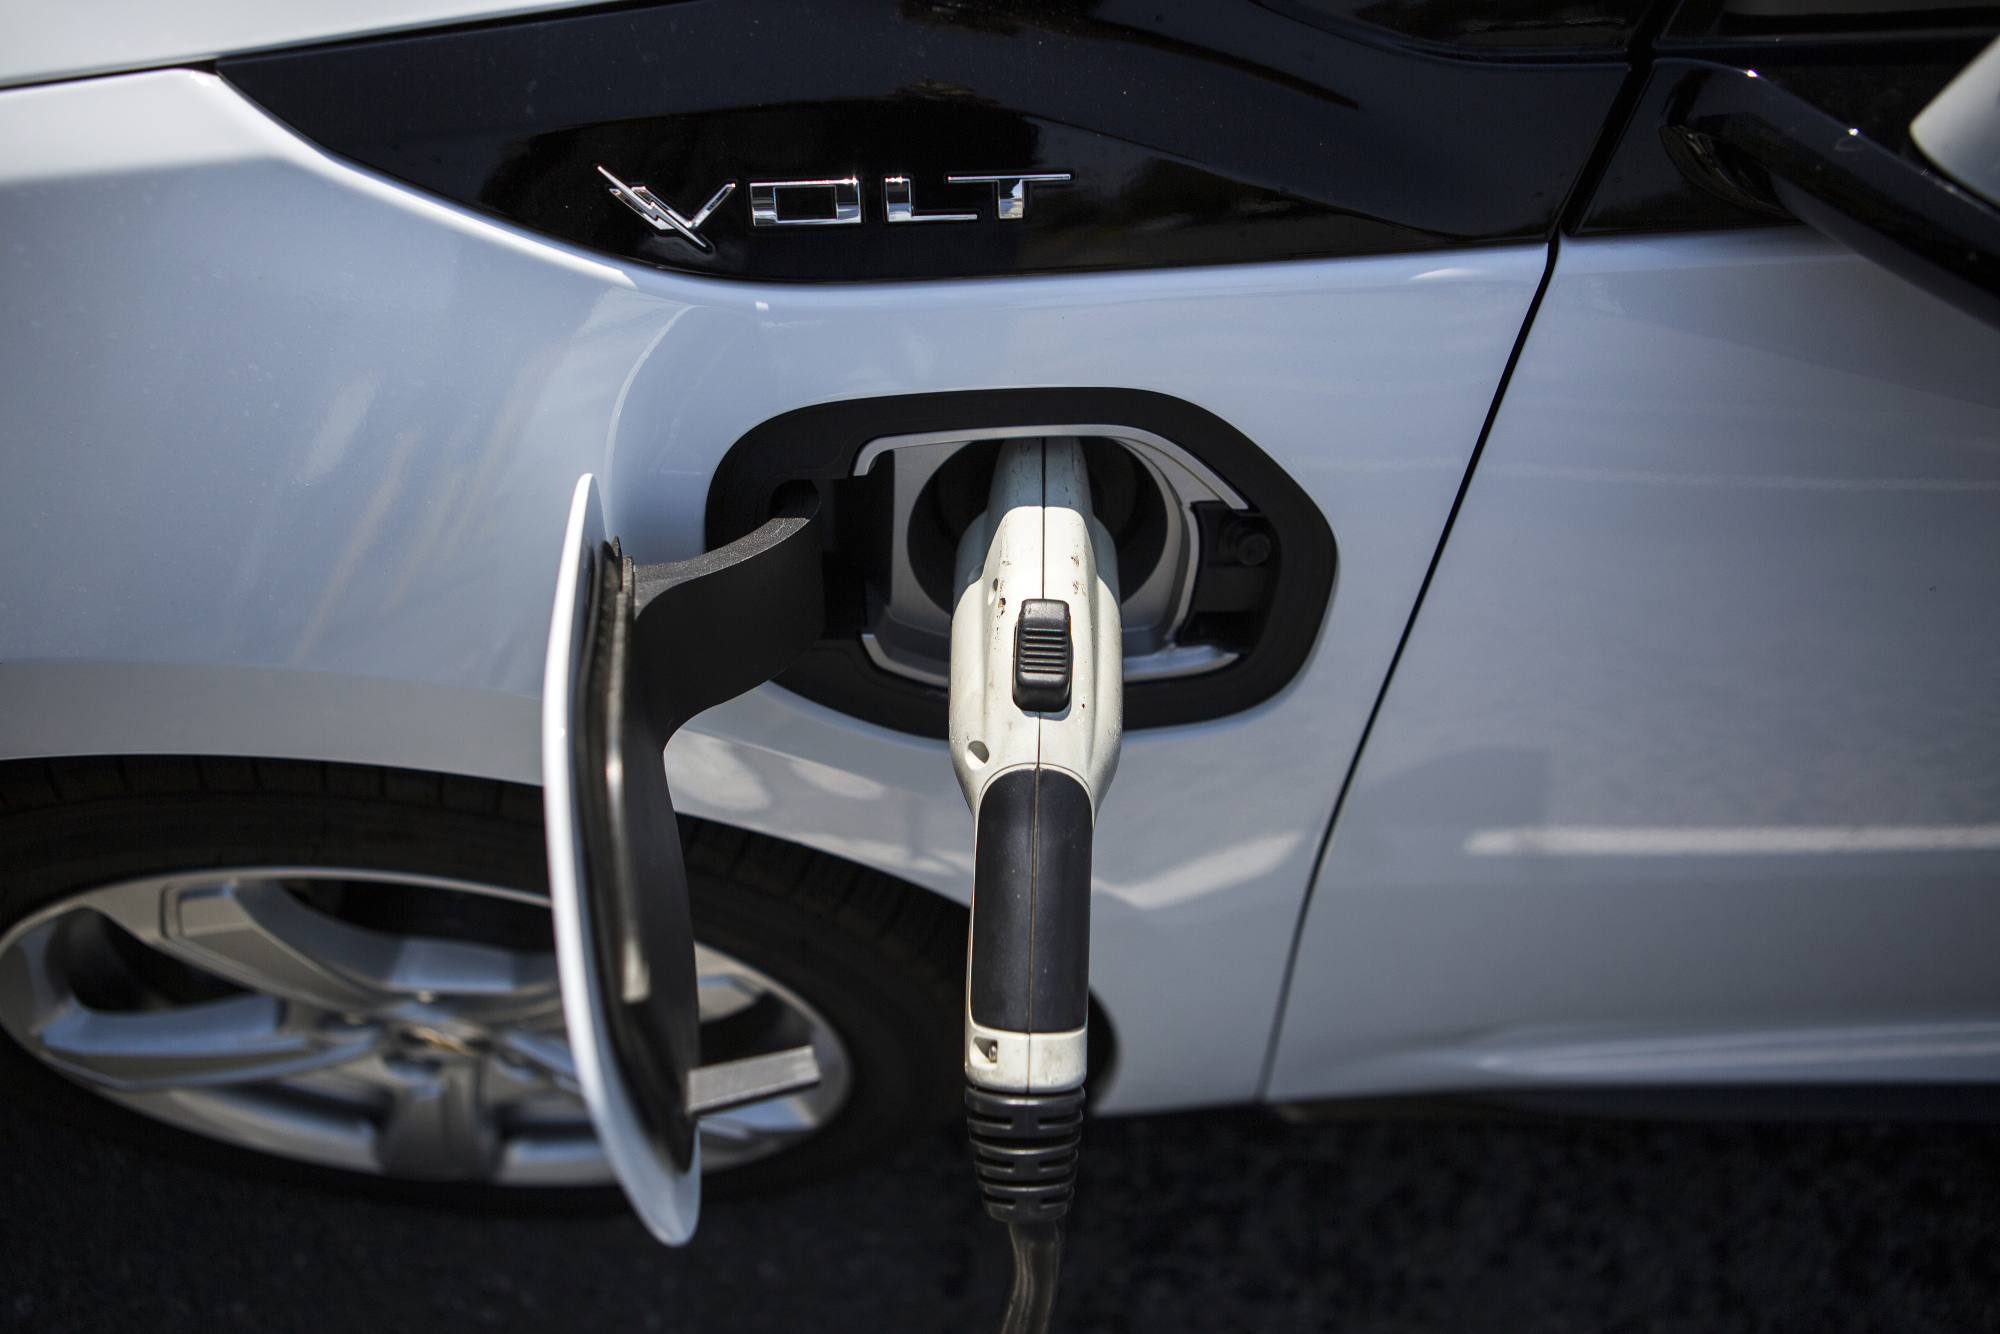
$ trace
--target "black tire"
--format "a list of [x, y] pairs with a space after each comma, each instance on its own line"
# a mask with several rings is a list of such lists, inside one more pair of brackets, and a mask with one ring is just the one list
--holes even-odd
[[709, 1178], [716, 1186], [733, 1192], [788, 1187], [865, 1160], [922, 1131], [962, 1116], [962, 1006], [967, 913], [963, 907], [868, 868], [796, 845], [721, 825], [683, 819], [681, 829], [697, 938], [776, 977], [820, 1009], [847, 1044], [856, 1076], [845, 1107], [825, 1129], [799, 1147]]
[[[339, 866], [440, 876], [546, 892], [546, 864], [540, 789], [486, 780], [344, 764], [201, 757], [90, 758], [0, 763], [0, 931], [56, 898], [124, 878], [208, 866], [279, 864]], [[685, 818], [682, 824], [697, 937], [789, 986], [827, 1017], [848, 1047], [854, 1077], [847, 1104], [822, 1131], [777, 1155], [708, 1177], [704, 1190], [722, 1195], [793, 1186], [850, 1166], [959, 1115], [959, 1033], [966, 917], [963, 907], [875, 871], [775, 839]], [[115, 1105], [64, 1079], [0, 1034], [0, 1088], [16, 1102], [150, 1150], [247, 1175], [442, 1207], [493, 1210], [620, 1207], [615, 1188], [517, 1187], [402, 1181], [302, 1163], [207, 1139]]]

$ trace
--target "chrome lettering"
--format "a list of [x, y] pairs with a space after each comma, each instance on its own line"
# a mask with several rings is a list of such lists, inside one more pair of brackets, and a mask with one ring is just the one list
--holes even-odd
[[912, 197], [912, 182], [907, 176], [887, 176], [883, 182], [884, 203], [887, 222], [895, 223], [977, 221], [978, 213], [940, 213], [920, 214], [915, 212]]
[[[789, 226], [830, 226], [859, 224], [864, 221], [858, 176], [836, 179], [751, 182], [749, 186], [752, 221], [754, 227]], [[806, 190], [830, 192], [834, 215], [830, 217], [786, 218], [780, 216], [780, 192], [797, 192]]]
[[945, 178], [949, 184], [992, 184], [995, 188], [998, 218], [1002, 220], [1024, 220], [1027, 207], [1029, 183], [1062, 184], [1072, 181], [1072, 174], [1063, 173], [987, 175], [950, 175]]

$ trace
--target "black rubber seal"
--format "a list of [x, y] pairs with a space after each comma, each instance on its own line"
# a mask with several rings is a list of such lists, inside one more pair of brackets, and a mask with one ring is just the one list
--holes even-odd
[[1255, 574], [1260, 582], [1253, 607], [1217, 613], [1214, 627], [1240, 655], [1228, 668], [1199, 676], [1130, 683], [1125, 690], [1126, 731], [1216, 719], [1255, 706], [1279, 692], [1294, 678], [1312, 651], [1332, 593], [1337, 557], [1335, 539], [1320, 509], [1276, 463], [1245, 435], [1211, 412], [1168, 394], [1120, 388], [1053, 388], [969, 391], [853, 400], [805, 407], [773, 418], [748, 431], [725, 455], [711, 483], [707, 507], [707, 543], [714, 548], [750, 532], [772, 515], [775, 494], [789, 482], [813, 481], [825, 499], [827, 631], [776, 683], [819, 704], [897, 731], [942, 739], [946, 736], [948, 692], [882, 671], [866, 656], [857, 633], [866, 557], [858, 549], [873, 520], [855, 496], [845, 495], [859, 450], [875, 439], [912, 434], [1066, 424], [1098, 424], [1143, 430], [1171, 441], [1202, 462], [1246, 499], [1251, 527], [1270, 533], [1272, 553], [1252, 569], [1222, 543], [1205, 551], [1204, 580]]

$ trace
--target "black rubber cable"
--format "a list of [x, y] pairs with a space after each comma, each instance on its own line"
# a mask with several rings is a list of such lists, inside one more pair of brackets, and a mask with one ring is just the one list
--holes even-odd
[[1046, 1334], [1054, 1301], [1063, 1249], [1063, 1224], [1058, 1222], [1010, 1223], [1008, 1227], [1014, 1260], [1013, 1278], [1000, 1328], [1002, 1334]]

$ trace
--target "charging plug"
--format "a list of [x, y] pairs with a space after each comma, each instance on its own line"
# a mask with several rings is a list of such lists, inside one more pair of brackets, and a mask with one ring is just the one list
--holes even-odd
[[1011, 1228], [1017, 1271], [1004, 1328], [1009, 1334], [1045, 1327], [1061, 1251], [1060, 1225], [1073, 1195], [1084, 1098], [1087, 1036], [1091, 854], [1095, 815], [1116, 768], [1122, 731], [1122, 656], [1115, 548], [1093, 513], [1083, 450], [1074, 437], [1007, 441], [1001, 448], [985, 513], [967, 530], [958, 550], [950, 668], [949, 735], [954, 767], [975, 821], [975, 873], [964, 1024], [969, 1128], [986, 1208]]

